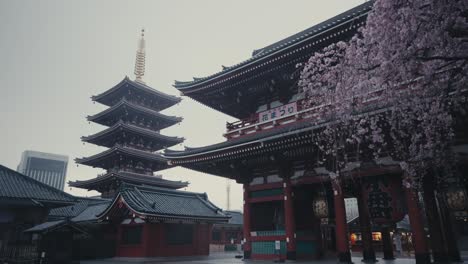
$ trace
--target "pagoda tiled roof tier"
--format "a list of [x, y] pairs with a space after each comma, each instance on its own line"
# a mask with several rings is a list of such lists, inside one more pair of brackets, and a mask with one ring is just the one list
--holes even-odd
[[123, 98], [120, 102], [105, 110], [99, 113], [92, 116], [87, 117], [88, 121], [90, 121], [107, 126], [111, 126], [122, 120], [129, 122], [132, 122], [136, 117], [136, 119], [140, 118], [140, 120], [136, 120], [135, 123], [141, 122], [141, 118], [143, 118], [147, 121], [151, 121], [152, 125], [151, 129], [156, 130], [163, 129], [178, 123], [182, 121], [181, 117], [168, 116], [147, 108], [131, 103], [124, 99]]
[[92, 135], [88, 136], [82, 137], [82, 141], [105, 147], [112, 147], [117, 144], [121, 143], [125, 137], [129, 137], [134, 136], [144, 140], [152, 142], [150, 149], [151, 151], [155, 151], [175, 145], [183, 142], [185, 138], [166, 136], [152, 130], [145, 128], [139, 127], [138, 125], [122, 122], [124, 121], [120, 121], [111, 127]]
[[128, 97], [137, 97], [145, 100], [150, 108], [156, 111], [160, 111], [172, 106], [180, 102], [181, 98], [166, 94], [156, 90], [142, 83], [130, 80], [127, 76], [122, 81], [110, 89], [98, 95], [92, 96], [92, 100], [108, 106], [112, 106], [118, 102], [122, 99]]
[[138, 160], [149, 164], [151, 166], [144, 166], [154, 171], [162, 170], [169, 167], [167, 160], [158, 153], [154, 153], [121, 146], [114, 146], [114, 147], [92, 156], [83, 158], [79, 158], [75, 159], [77, 163], [94, 167], [97, 167], [105, 169], [112, 169], [120, 160], [125, 161], [134, 160], [135, 165]]
[[51, 208], [63, 206], [75, 203], [75, 197], [41, 182], [37, 181], [32, 178], [0, 165], [0, 206], [8, 206], [14, 203], [16, 205], [25, 205]]
[[115, 215], [119, 217], [132, 215], [150, 221], [152, 220], [163, 221], [217, 222], [228, 222], [230, 217], [224, 214], [221, 209], [217, 207], [209, 201], [206, 193], [196, 193], [166, 189], [164, 188], [136, 186], [128, 184], [123, 184], [113, 201], [104, 212], [98, 215], [98, 218], [103, 219], [108, 217], [112, 219]]
[[207, 77], [196, 78], [192, 81], [175, 81], [174, 87], [184, 94], [201, 103], [221, 112], [240, 119], [248, 118], [255, 111], [262, 99], [272, 96], [272, 90], [281, 98], [291, 96], [298, 91], [294, 80], [298, 77], [296, 65], [307, 61], [313, 53], [318, 51], [327, 46], [338, 41], [350, 39], [364, 23], [368, 13], [371, 9], [374, 1], [368, 1], [360, 5], [334, 17], [280, 41], [253, 52], [252, 57], [231, 67], [223, 67], [223, 70]]
[[81, 181], [69, 182], [69, 186], [91, 190], [100, 190], [102, 186], [108, 186], [116, 182], [123, 182], [132, 184], [137, 185], [146, 185], [159, 187], [173, 189], [178, 189], [183, 188], [188, 186], [188, 182], [177, 181], [173, 181], [164, 179], [159, 176], [153, 176], [135, 173], [129, 172], [119, 171], [121, 172], [110, 172], [92, 179]]

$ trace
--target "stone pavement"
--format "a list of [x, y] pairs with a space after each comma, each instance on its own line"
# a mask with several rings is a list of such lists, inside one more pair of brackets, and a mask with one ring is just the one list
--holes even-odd
[[[235, 258], [236, 253], [214, 253], [209, 256], [199, 257], [182, 257], [160, 258], [115, 258], [102, 260], [82, 261], [79, 263], [88, 264], [108, 264], [112, 263], [123, 264], [127, 263], [132, 264], [136, 263], [143, 264], [186, 264], [190, 263], [199, 264], [237, 264], [246, 263], [257, 264], [276, 263], [271, 260], [267, 261], [253, 260], [249, 260], [245, 261], [239, 258]], [[294, 261], [286, 261], [286, 263], [306, 263], [329, 264], [336, 264], [337, 262], [336, 258], [331, 257], [323, 260]], [[415, 262], [413, 258], [400, 258], [396, 260], [390, 261], [379, 259], [379, 264], [414, 264]], [[353, 257], [353, 262], [357, 264], [361, 262], [362, 257]]]
[[[240, 258], [235, 257], [241, 253], [213, 253], [209, 256], [181, 257], [159, 258], [116, 258], [97, 260], [81, 261], [82, 264], [108, 264], [112, 263], [123, 264], [129, 263], [130, 264], [187, 264], [191, 263], [198, 264], [239, 264], [244, 263], [257, 264], [276, 263], [271, 260], [267, 261], [253, 260], [249, 260], [245, 261]], [[377, 253], [378, 260], [377, 264], [414, 264], [415, 262], [414, 258], [407, 255], [394, 260], [383, 260], [379, 253]], [[332, 256], [322, 260], [292, 261], [286, 261], [286, 263], [306, 263], [329, 264], [337, 264], [337, 259]], [[361, 260], [362, 258], [359, 253], [353, 253], [352, 261], [356, 264], [363, 263]], [[468, 252], [462, 252], [462, 258], [467, 264], [468, 260]]]

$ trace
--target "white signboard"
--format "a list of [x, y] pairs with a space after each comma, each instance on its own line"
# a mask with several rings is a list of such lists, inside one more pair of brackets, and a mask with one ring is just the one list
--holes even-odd
[[285, 105], [270, 109], [271, 110], [264, 111], [259, 113], [259, 121], [261, 122], [265, 122], [274, 120], [285, 116], [293, 114], [297, 112], [297, 104], [298, 103], [294, 102]]
[[277, 250], [277, 251], [281, 249], [280, 242], [281, 241], [277, 240], [275, 242], [275, 250]]

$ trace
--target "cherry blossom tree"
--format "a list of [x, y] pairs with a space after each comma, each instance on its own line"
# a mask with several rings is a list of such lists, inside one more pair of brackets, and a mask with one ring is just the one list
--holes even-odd
[[327, 124], [320, 133], [316, 133], [316, 143], [323, 154], [323, 162], [332, 163], [335, 176], [353, 160], [374, 160], [385, 155], [399, 161], [409, 183], [418, 188], [427, 173], [444, 172], [451, 172], [454, 156], [451, 150], [455, 140], [454, 129], [458, 116], [463, 115], [466, 110], [466, 97], [468, 66], [468, 0], [376, 0], [365, 24], [349, 42], [340, 42], [333, 44], [314, 54], [303, 66], [298, 86], [308, 94], [306, 104], [319, 114], [319, 118], [313, 122]]

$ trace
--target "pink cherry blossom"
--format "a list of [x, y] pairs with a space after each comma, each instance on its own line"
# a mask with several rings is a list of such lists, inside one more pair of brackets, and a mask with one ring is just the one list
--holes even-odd
[[[316, 143], [321, 151], [322, 161], [338, 174], [344, 168], [349, 160], [367, 162], [371, 162], [382, 156], [389, 156], [403, 164], [402, 169], [417, 189], [425, 175], [442, 171], [449, 174], [453, 169], [455, 156], [451, 149], [455, 139], [454, 125], [461, 119], [465, 119], [468, 64], [468, 0], [376, 0], [365, 24], [350, 41], [335, 43], [312, 55], [301, 71], [299, 88], [307, 94], [306, 107], [314, 107], [321, 106], [317, 110], [319, 117], [315, 123], [329, 122], [322, 132], [314, 134]], [[439, 180], [451, 176], [439, 173]]]

